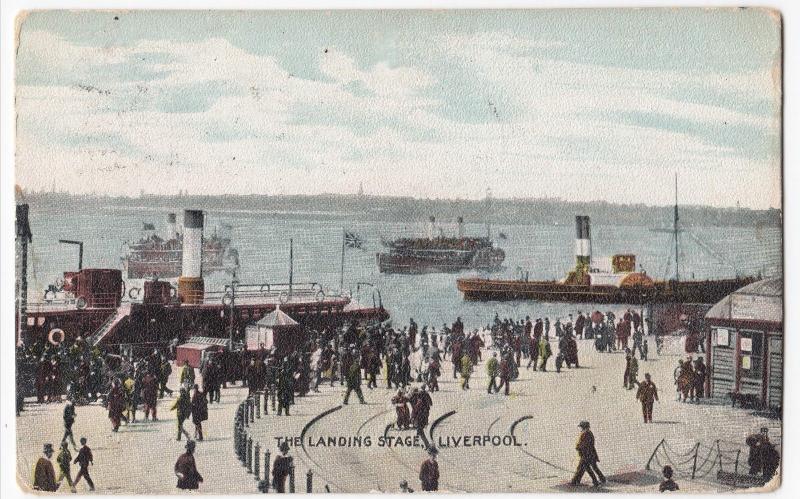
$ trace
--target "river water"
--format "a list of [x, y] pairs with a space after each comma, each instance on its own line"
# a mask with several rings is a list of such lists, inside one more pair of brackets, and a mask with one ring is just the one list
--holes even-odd
[[[358, 217], [345, 213], [282, 213], [233, 210], [207, 213], [206, 232], [213, 231], [215, 226], [231, 224], [233, 245], [238, 249], [241, 266], [236, 275], [242, 283], [286, 283], [289, 277], [289, 241], [293, 241], [294, 252], [293, 267], [295, 282], [317, 282], [330, 292], [339, 291], [343, 229], [354, 232], [365, 240], [363, 249], [346, 249], [343, 287], [364, 305], [371, 304], [379, 291], [384, 305], [397, 323], [406, 323], [411, 316], [419, 323], [440, 326], [460, 315], [468, 327], [478, 327], [489, 322], [496, 312], [503, 316], [562, 317], [591, 307], [586, 305], [521, 302], [464, 302], [456, 287], [456, 277], [478, 275], [475, 271], [456, 274], [390, 275], [378, 273], [375, 255], [381, 248], [380, 237], [421, 236], [426, 232], [424, 223], [412, 224], [355, 221]], [[138, 241], [143, 222], [152, 222], [161, 233], [165, 231], [166, 211], [141, 208], [100, 207], [87, 212], [31, 206], [30, 223], [34, 238], [29, 270], [30, 301], [40, 300], [44, 289], [64, 272], [77, 269], [77, 248], [57, 243], [59, 239], [84, 240], [84, 267], [120, 268], [121, 247], [124, 241]], [[774, 276], [781, 274], [782, 242], [780, 228], [696, 227], [680, 235], [680, 277], [697, 279], [731, 277], [737, 274]], [[493, 234], [504, 233], [505, 239], [495, 237], [497, 245], [506, 251], [505, 269], [492, 275], [496, 277], [515, 277], [526, 271], [530, 279], [561, 279], [574, 264], [574, 213], [564, 213], [564, 223], [558, 226], [528, 225], [493, 226]], [[674, 275], [672, 234], [653, 232], [646, 226], [592, 226], [593, 255], [601, 257], [624, 252], [637, 255], [637, 263], [656, 279]], [[220, 290], [232, 277], [222, 271], [206, 277], [207, 290]], [[467, 224], [465, 230], [467, 235], [486, 235], [486, 226]], [[447, 234], [455, 234], [455, 225], [442, 224], [441, 229]], [[180, 221], [182, 208], [175, 208]]]

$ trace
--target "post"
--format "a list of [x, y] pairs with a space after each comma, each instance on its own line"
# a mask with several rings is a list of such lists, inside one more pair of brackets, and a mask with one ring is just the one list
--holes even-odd
[[276, 411], [276, 388], [273, 383], [273, 386], [270, 387], [271, 397], [272, 412], [275, 413]]
[[345, 260], [346, 240], [346, 232], [343, 227], [342, 247], [341, 252], [341, 261], [340, 284], [340, 295], [343, 291], [344, 269]]
[[261, 417], [261, 408], [260, 399], [261, 395], [260, 392], [255, 392], [254, 397], [255, 397], [254, 402], [254, 406], [256, 413], [256, 418], [260, 419]]
[[254, 399], [252, 398], [248, 398], [248, 404], [250, 416], [250, 423], [254, 423], [255, 421], [255, 406]]
[[247, 472], [250, 473], [253, 471], [252, 464], [253, 459], [252, 458], [253, 446], [252, 437], [248, 437], [247, 440], [246, 464]]
[[290, 257], [289, 280], [289, 298], [290, 300], [292, 295], [293, 281], [293, 240], [294, 239], [290, 238]]
[[270, 388], [269, 385], [265, 387], [264, 394], [263, 408], [263, 412], [265, 416], [268, 415], [268, 406], [269, 392]]
[[313, 493], [313, 474], [312, 470], [309, 469], [309, 470], [306, 475], [306, 493]]
[[254, 447], [253, 458], [253, 473], [256, 481], [260, 481], [260, 446], [257, 442]]
[[270, 478], [270, 463], [271, 465], [270, 456], [271, 456], [269, 451], [267, 450], [264, 455], [264, 478], [269, 484]]
[[696, 474], [697, 462], [698, 455], [699, 451], [700, 443], [698, 442], [695, 447], [695, 452], [693, 462], [692, 475], [692, 479], [695, 479]]
[[658, 450], [664, 443], [664, 439], [662, 437], [662, 439], [656, 447], [652, 453], [646, 465], [646, 470], [650, 470], [651, 468], [650, 467], [651, 463], [655, 456]]
[[733, 482], [733, 487], [736, 488], [737, 484], [738, 475], [739, 457], [740, 459], [741, 450], [737, 450], [736, 462], [735, 463]]
[[244, 427], [249, 427], [249, 417], [248, 413], [249, 409], [246, 404], [246, 401], [243, 401], [240, 405], [240, 406], [242, 408], [243, 414]]
[[29, 223], [29, 208], [28, 204], [20, 204], [16, 206], [16, 266], [17, 278], [15, 282], [17, 287], [15, 296], [16, 298], [17, 322], [17, 341], [21, 341], [25, 336], [27, 328], [27, 291], [28, 283], [27, 279], [28, 271], [28, 243], [32, 242], [32, 235]]
[[295, 466], [292, 460], [289, 471], [289, 493], [295, 493]]

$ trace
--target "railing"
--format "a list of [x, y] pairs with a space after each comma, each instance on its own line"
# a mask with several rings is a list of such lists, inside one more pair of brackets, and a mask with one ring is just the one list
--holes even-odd
[[741, 486], [747, 487], [764, 485], [766, 480], [760, 475], [750, 475], [742, 472], [747, 464], [747, 458], [743, 455], [742, 448], [723, 450], [721, 446], [721, 440], [716, 440], [711, 446], [698, 442], [685, 451], [681, 452], [674, 449], [663, 438], [652, 453], [645, 467], [646, 471], [653, 469], [659, 470], [663, 465], [671, 465], [676, 476], [685, 479], [705, 479], [712, 476], [718, 481], [729, 484], [735, 488]]
[[[263, 392], [254, 392], [239, 404], [234, 420], [234, 450], [239, 460], [246, 469], [248, 474], [252, 474], [257, 484], [259, 492], [267, 493], [274, 488], [270, 480], [271, 452], [256, 441], [249, 434], [249, 427], [262, 417], [262, 403], [265, 418], [269, 413], [269, 403], [271, 399], [271, 408], [274, 414], [276, 407], [276, 390], [272, 387]], [[291, 465], [288, 480], [288, 493], [296, 493], [295, 471], [296, 472], [294, 460]], [[310, 468], [306, 474], [306, 493], [313, 493], [313, 472]], [[263, 479], [262, 476], [262, 450], [263, 452]]]

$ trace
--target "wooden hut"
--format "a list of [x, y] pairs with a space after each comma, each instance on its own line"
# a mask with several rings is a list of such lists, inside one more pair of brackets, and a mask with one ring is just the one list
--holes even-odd
[[304, 331], [300, 324], [278, 308], [267, 314], [253, 325], [249, 326], [246, 331], [246, 349], [253, 351], [261, 348], [270, 349], [274, 348], [277, 355], [282, 356], [301, 348], [306, 340]]
[[708, 360], [710, 367], [710, 392], [712, 397], [730, 397], [732, 393], [737, 399], [755, 401], [758, 406], [765, 408], [780, 409], [782, 405], [783, 377], [783, 278], [775, 278], [758, 281], [746, 286], [729, 295], [712, 307], [705, 316], [708, 329]]

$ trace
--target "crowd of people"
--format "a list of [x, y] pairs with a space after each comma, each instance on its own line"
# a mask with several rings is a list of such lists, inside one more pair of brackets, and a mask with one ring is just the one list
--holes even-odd
[[[122, 426], [158, 420], [158, 399], [171, 398], [177, 421], [176, 440], [187, 439], [186, 451], [174, 466], [179, 488], [198, 488], [202, 478], [194, 465], [195, 442], [204, 440], [203, 424], [208, 418], [208, 405], [220, 402], [221, 389], [240, 382], [251, 393], [265, 393], [277, 402], [276, 416], [289, 416], [296, 399], [318, 391], [323, 384], [345, 386], [342, 404], [349, 404], [353, 395], [364, 404], [363, 384], [369, 390], [388, 389], [386, 400], [395, 408], [395, 431], [415, 431], [430, 454], [419, 473], [423, 491], [438, 489], [437, 449], [427, 440], [425, 431], [442, 375], [453, 376], [461, 390], [471, 390], [470, 382], [478, 365], [485, 359], [486, 393], [508, 395], [523, 366], [536, 372], [580, 368], [578, 339], [592, 340], [597, 352], [625, 351], [624, 389], [636, 390], [636, 399], [641, 402], [644, 423], [652, 423], [654, 401], [658, 401], [658, 390], [649, 373], [639, 382], [639, 361], [647, 361], [649, 323], [636, 310], [628, 310], [618, 320], [612, 312], [578, 313], [576, 317], [523, 319], [496, 317], [483, 328], [467, 331], [460, 317], [438, 329], [419, 325], [412, 318], [406, 326], [395, 328], [382, 324], [364, 328], [351, 323], [345, 327], [308, 331], [308, 342], [290, 353], [263, 347], [236, 355], [227, 351], [203, 357], [198, 373], [186, 362], [177, 367], [177, 386], [171, 388], [175, 348], [156, 349], [136, 357], [106, 354], [79, 338], [69, 345], [44, 342], [17, 349], [18, 360], [35, 366], [34, 387], [37, 403], [67, 402], [64, 411], [64, 435], [57, 463], [60, 473], [56, 479], [41, 459], [35, 467], [35, 484], [41, 490], [52, 490], [65, 478], [72, 490], [84, 478], [91, 489], [95, 488], [88, 472], [93, 459], [84, 436], [78, 451], [72, 432], [78, 405], [98, 401], [106, 406], [113, 433]], [[703, 399], [707, 370], [702, 357], [680, 360], [674, 377], [680, 401]], [[596, 484], [606, 481], [598, 467], [589, 424], [583, 421], [578, 447], [580, 465], [572, 482], [579, 483], [582, 475], [587, 472]], [[75, 461], [81, 468], [74, 480], [70, 477], [69, 443], [79, 454]], [[48, 444], [43, 451], [47, 462], [54, 449]], [[194, 424], [193, 436], [184, 427], [187, 420]]]

